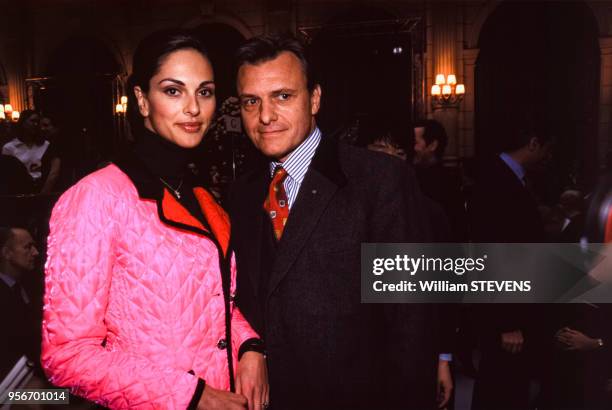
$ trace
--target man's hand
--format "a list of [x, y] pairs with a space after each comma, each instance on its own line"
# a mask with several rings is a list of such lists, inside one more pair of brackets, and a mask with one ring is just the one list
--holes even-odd
[[555, 336], [558, 342], [560, 342], [565, 350], [569, 350], [586, 351], [596, 350], [599, 346], [597, 339], [594, 339], [576, 330], [569, 328], [565, 327], [558, 332]]
[[198, 410], [242, 410], [247, 409], [247, 399], [241, 395], [222, 390], [215, 389], [210, 386], [206, 385], [203, 393], [197, 407]]
[[445, 360], [439, 359], [438, 363], [437, 386], [437, 396], [438, 408], [442, 409], [447, 405], [450, 399], [453, 388], [453, 382], [450, 369], [449, 363]]
[[523, 347], [524, 341], [523, 335], [521, 330], [514, 330], [516, 331], [506, 332], [501, 334], [501, 345], [502, 349], [508, 352], [513, 354], [520, 353]]
[[266, 362], [264, 357], [261, 353], [249, 351], [243, 354], [238, 364], [236, 379], [236, 392], [243, 395], [247, 398], [249, 410], [260, 410], [268, 405], [269, 401], [269, 389]]

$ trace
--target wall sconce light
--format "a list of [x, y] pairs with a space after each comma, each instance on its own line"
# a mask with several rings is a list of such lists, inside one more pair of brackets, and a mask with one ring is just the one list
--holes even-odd
[[432, 106], [441, 108], [457, 106], [463, 99], [465, 92], [465, 88], [464, 84], [457, 84], [457, 80], [455, 74], [449, 74], [446, 78], [444, 74], [436, 74], [435, 85], [432, 85], [430, 94], [432, 98]]
[[121, 96], [120, 99], [119, 103], [116, 104], [115, 108], [115, 112], [120, 115], [123, 115], [127, 113], [127, 106], [128, 100], [127, 96]]
[[12, 104], [0, 104], [0, 120], [5, 121], [10, 121], [17, 122], [20, 116], [20, 111], [14, 111], [11, 105]]

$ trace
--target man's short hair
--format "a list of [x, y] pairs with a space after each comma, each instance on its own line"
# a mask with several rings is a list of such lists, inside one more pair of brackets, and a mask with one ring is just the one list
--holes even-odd
[[299, 60], [306, 78], [308, 90], [312, 92], [317, 84], [312, 66], [308, 61], [307, 51], [303, 44], [296, 38], [289, 34], [265, 34], [267, 35], [258, 36], [250, 39], [237, 50], [235, 58], [236, 62], [236, 69], [239, 70], [243, 65], [263, 63], [274, 59], [283, 52], [289, 52], [294, 54]]
[[438, 145], [435, 152], [435, 156], [439, 159], [443, 157], [446, 147], [448, 143], [448, 137], [446, 132], [442, 124], [435, 120], [431, 119], [417, 120], [412, 127], [417, 128], [424, 127], [424, 132], [423, 137], [427, 145], [430, 145], [432, 142], [437, 141]]
[[12, 240], [13, 240], [15, 235], [13, 229], [8, 227], [2, 227], [4, 226], [0, 227], [0, 260], [4, 259], [3, 258], [1, 250], [6, 246], [8, 246]]
[[545, 122], [538, 119], [532, 119], [521, 124], [521, 123], [517, 121], [510, 125], [503, 127], [501, 138], [501, 152], [512, 152], [520, 149], [528, 145], [532, 138], [537, 138], [541, 145], [554, 141]]

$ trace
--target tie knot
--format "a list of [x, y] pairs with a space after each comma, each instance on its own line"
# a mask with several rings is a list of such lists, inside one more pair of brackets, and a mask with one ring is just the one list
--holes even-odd
[[287, 171], [281, 166], [279, 165], [274, 169], [273, 180], [273, 184], [275, 184], [279, 182], [284, 180], [288, 174], [287, 175]]

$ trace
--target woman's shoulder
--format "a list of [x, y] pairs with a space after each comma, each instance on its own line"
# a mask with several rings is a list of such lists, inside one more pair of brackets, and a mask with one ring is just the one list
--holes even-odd
[[93, 172], [84, 177], [68, 190], [66, 194], [72, 191], [92, 191], [98, 194], [114, 196], [119, 196], [125, 199], [131, 196], [137, 196], [136, 190], [128, 176], [114, 164], [110, 163], [104, 167]]

